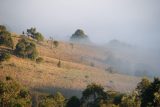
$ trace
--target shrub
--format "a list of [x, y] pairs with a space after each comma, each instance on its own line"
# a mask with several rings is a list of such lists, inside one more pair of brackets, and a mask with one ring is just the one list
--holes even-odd
[[65, 107], [65, 99], [63, 95], [59, 92], [57, 92], [54, 96], [52, 95], [47, 96], [40, 99], [40, 101], [38, 105], [40, 105], [37, 107]]
[[0, 25], [0, 32], [6, 31], [6, 27], [4, 25]]
[[91, 67], [95, 67], [95, 65], [92, 61], [90, 64]]
[[106, 93], [104, 92], [104, 88], [100, 85], [98, 85], [94, 83], [93, 83], [89, 85], [88, 85], [86, 89], [82, 92], [82, 98], [81, 99], [83, 107], [84, 106], [93, 107], [98, 107], [96, 106], [100, 107], [99, 106], [102, 100], [104, 100], [108, 99], [108, 97]]
[[59, 60], [58, 64], [57, 62], [57, 67], [59, 67], [60, 69], [61, 65], [61, 61]]
[[25, 39], [21, 39], [17, 44], [16, 46], [15, 53], [16, 55], [20, 57], [34, 59], [32, 60], [36, 59], [36, 58], [38, 55], [38, 53], [36, 49], [36, 45], [32, 42], [28, 41], [30, 40]]
[[27, 35], [37, 40], [38, 41], [43, 41], [44, 39], [43, 35], [41, 33], [36, 31], [36, 28], [31, 27], [30, 29], [27, 29]]
[[[10, 80], [0, 81], [0, 107], [31, 107], [31, 98], [30, 94], [27, 93], [27, 95], [23, 93], [22, 95], [22, 90], [23, 90], [21, 85], [15, 81], [11, 79]], [[24, 95], [26, 96], [21, 96]]]
[[142, 81], [138, 84], [142, 87], [138, 88], [141, 90], [139, 90], [140, 94], [139, 92], [141, 99], [141, 107], [160, 107], [160, 98], [159, 100], [160, 96], [159, 98], [160, 94], [160, 79], [158, 78], [154, 78], [154, 81], [152, 82], [148, 81], [150, 80], [142, 79]]
[[129, 95], [126, 95], [122, 97], [120, 107], [140, 107], [141, 102], [140, 101], [137, 95], [133, 93], [134, 94]]
[[7, 31], [3, 31], [1, 32], [0, 33], [0, 45], [3, 45], [13, 48], [14, 44], [13, 43], [13, 39], [12, 41], [11, 34]]
[[8, 61], [11, 57], [11, 54], [9, 53], [1, 53], [0, 56], [0, 62], [4, 61]]
[[59, 43], [58, 41], [53, 41], [54, 46], [57, 47], [58, 47]]
[[9, 76], [6, 76], [6, 81], [11, 80], [13, 79]]
[[43, 58], [41, 57], [39, 57], [36, 59], [36, 63], [42, 63], [43, 62]]
[[43, 41], [44, 39], [43, 35], [40, 33], [38, 32], [34, 34], [33, 38], [37, 40], [38, 41]]
[[80, 107], [80, 100], [75, 96], [74, 96], [70, 98], [66, 105], [66, 107]]

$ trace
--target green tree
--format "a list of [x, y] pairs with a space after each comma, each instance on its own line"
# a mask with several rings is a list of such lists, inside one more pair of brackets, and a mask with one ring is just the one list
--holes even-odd
[[39, 41], [43, 41], [44, 39], [43, 35], [39, 32], [36, 31], [36, 28], [32, 27], [29, 29], [27, 29], [27, 35], [33, 38], [34, 39], [36, 39], [39, 43]]
[[103, 100], [109, 99], [108, 98], [108, 97], [107, 93], [104, 92], [104, 88], [100, 85], [98, 85], [94, 83], [93, 83], [89, 85], [88, 85], [86, 89], [82, 92], [82, 100], [81, 98], [83, 106], [95, 107], [99, 107], [100, 102]]
[[75, 96], [74, 96], [70, 98], [66, 105], [66, 107], [80, 107], [80, 100]]
[[10, 32], [6, 31], [2, 31], [1, 33], [0, 31], [0, 45], [3, 45], [13, 48], [14, 46], [13, 40], [12, 40]]
[[140, 102], [139, 98], [136, 93], [132, 93], [131, 95], [126, 95], [122, 97], [120, 107], [140, 107], [141, 102]]
[[0, 25], [0, 32], [6, 31], [7, 30], [5, 26], [4, 25]]
[[18, 83], [12, 79], [8, 79], [10, 80], [0, 81], [0, 107], [31, 107], [31, 97], [28, 90], [26, 88], [24, 93], [24, 88], [22, 88], [22, 86]]
[[58, 41], [53, 41], [54, 46], [57, 47], [58, 47], [59, 43]]
[[44, 39], [43, 35], [40, 33], [38, 32], [34, 34], [33, 38], [37, 40], [39, 43], [39, 41], [43, 41]]
[[57, 104], [57, 106], [55, 107], [64, 107], [65, 105], [65, 97], [59, 92], [57, 92], [54, 97], [54, 99]]
[[137, 90], [140, 96], [142, 95], [142, 92], [143, 94], [145, 90], [149, 87], [151, 83], [147, 78], [143, 78], [141, 81], [141, 83], [140, 81], [137, 85], [136, 91]]
[[70, 39], [74, 41], [77, 40], [75, 41], [84, 42], [89, 41], [88, 37], [84, 32], [82, 29], [77, 29], [74, 34], [73, 33]]
[[65, 97], [59, 92], [57, 92], [54, 96], [52, 95], [46, 96], [41, 99], [39, 105], [39, 107], [65, 107]]
[[36, 58], [38, 55], [38, 53], [36, 49], [36, 45], [32, 42], [28, 41], [30, 40], [25, 39], [21, 39], [17, 44], [16, 46], [15, 53], [17, 56], [25, 58], [36, 59]]
[[8, 61], [11, 57], [10, 53], [4, 52], [5, 53], [0, 53], [0, 62], [4, 61]]
[[149, 107], [147, 106], [155, 107], [159, 107], [160, 105], [159, 104], [159, 100], [158, 99], [160, 95], [160, 82], [159, 78], [154, 78], [154, 81], [145, 89], [141, 95], [141, 103], [142, 101], [141, 107]]

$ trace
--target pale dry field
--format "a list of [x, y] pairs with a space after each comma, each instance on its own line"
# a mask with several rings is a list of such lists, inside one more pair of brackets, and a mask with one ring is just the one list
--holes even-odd
[[[51, 92], [60, 91], [64, 92], [67, 96], [75, 94], [77, 95], [80, 93], [75, 93], [81, 91], [89, 84], [94, 82], [100, 84], [108, 90], [112, 89], [117, 91], [124, 92], [132, 91], [140, 80], [140, 78], [116, 73], [111, 73], [105, 70], [106, 67], [107, 69], [107, 65], [102, 62], [107, 58], [107, 54], [108, 52], [98, 47], [96, 47], [92, 45], [87, 45], [73, 44], [73, 48], [72, 49], [71, 43], [63, 42], [59, 42], [59, 46], [57, 48], [53, 47], [51, 47], [51, 42], [49, 41], [45, 41], [37, 44], [37, 48], [40, 56], [44, 59], [43, 63], [38, 64], [34, 61], [28, 60], [30, 59], [25, 59], [19, 58], [13, 55], [11, 59], [7, 62], [2, 63], [0, 66], [0, 78], [4, 78], [6, 76], [10, 76], [29, 88], [30, 88], [46, 92]], [[57, 64], [60, 58], [61, 62], [61, 68], [57, 67]], [[13, 37], [15, 41], [15, 44], [18, 40], [17, 37]], [[1, 50], [5, 47], [0, 46], [0, 50]], [[78, 91], [73, 91], [71, 90], [76, 90]]]

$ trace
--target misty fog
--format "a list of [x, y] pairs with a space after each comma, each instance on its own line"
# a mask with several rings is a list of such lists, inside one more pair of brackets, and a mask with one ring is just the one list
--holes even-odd
[[[112, 61], [105, 61], [109, 64], [114, 65], [115, 68], [120, 69], [125, 72], [129, 71], [129, 74], [134, 74], [140, 70], [146, 72], [155, 72], [153, 75], [159, 74], [160, 68], [159, 66], [160, 62], [160, 44], [159, 46], [160, 40], [160, 0], [64, 0], [4, 0], [0, 0], [0, 24], [6, 25], [9, 30], [20, 34], [28, 28], [32, 27], [36, 27], [38, 31], [39, 31], [47, 38], [51, 36], [56, 39], [65, 40], [69, 40], [69, 37], [74, 33], [76, 29], [83, 29], [89, 37], [91, 41], [100, 45], [106, 46], [107, 49], [111, 49], [112, 54], [111, 58], [119, 57], [117, 59], [109, 59]], [[106, 45], [111, 39], [116, 39], [128, 44], [132, 47], [119, 47], [119, 45], [115, 48]]]

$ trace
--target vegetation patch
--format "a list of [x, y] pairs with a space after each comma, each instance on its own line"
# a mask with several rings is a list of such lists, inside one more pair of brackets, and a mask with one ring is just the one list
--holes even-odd
[[32, 42], [26, 39], [21, 39], [17, 44], [16, 46], [15, 53], [17, 56], [24, 58], [28, 58], [33, 60], [37, 58], [38, 54], [36, 47], [36, 45]]
[[11, 54], [6, 52], [2, 53], [0, 53], [0, 62], [7, 61], [11, 58]]
[[14, 45], [13, 41], [11, 37], [11, 33], [7, 31], [5, 26], [1, 25], [0, 26], [0, 45], [4, 45], [8, 47], [13, 48], [14, 46]]

